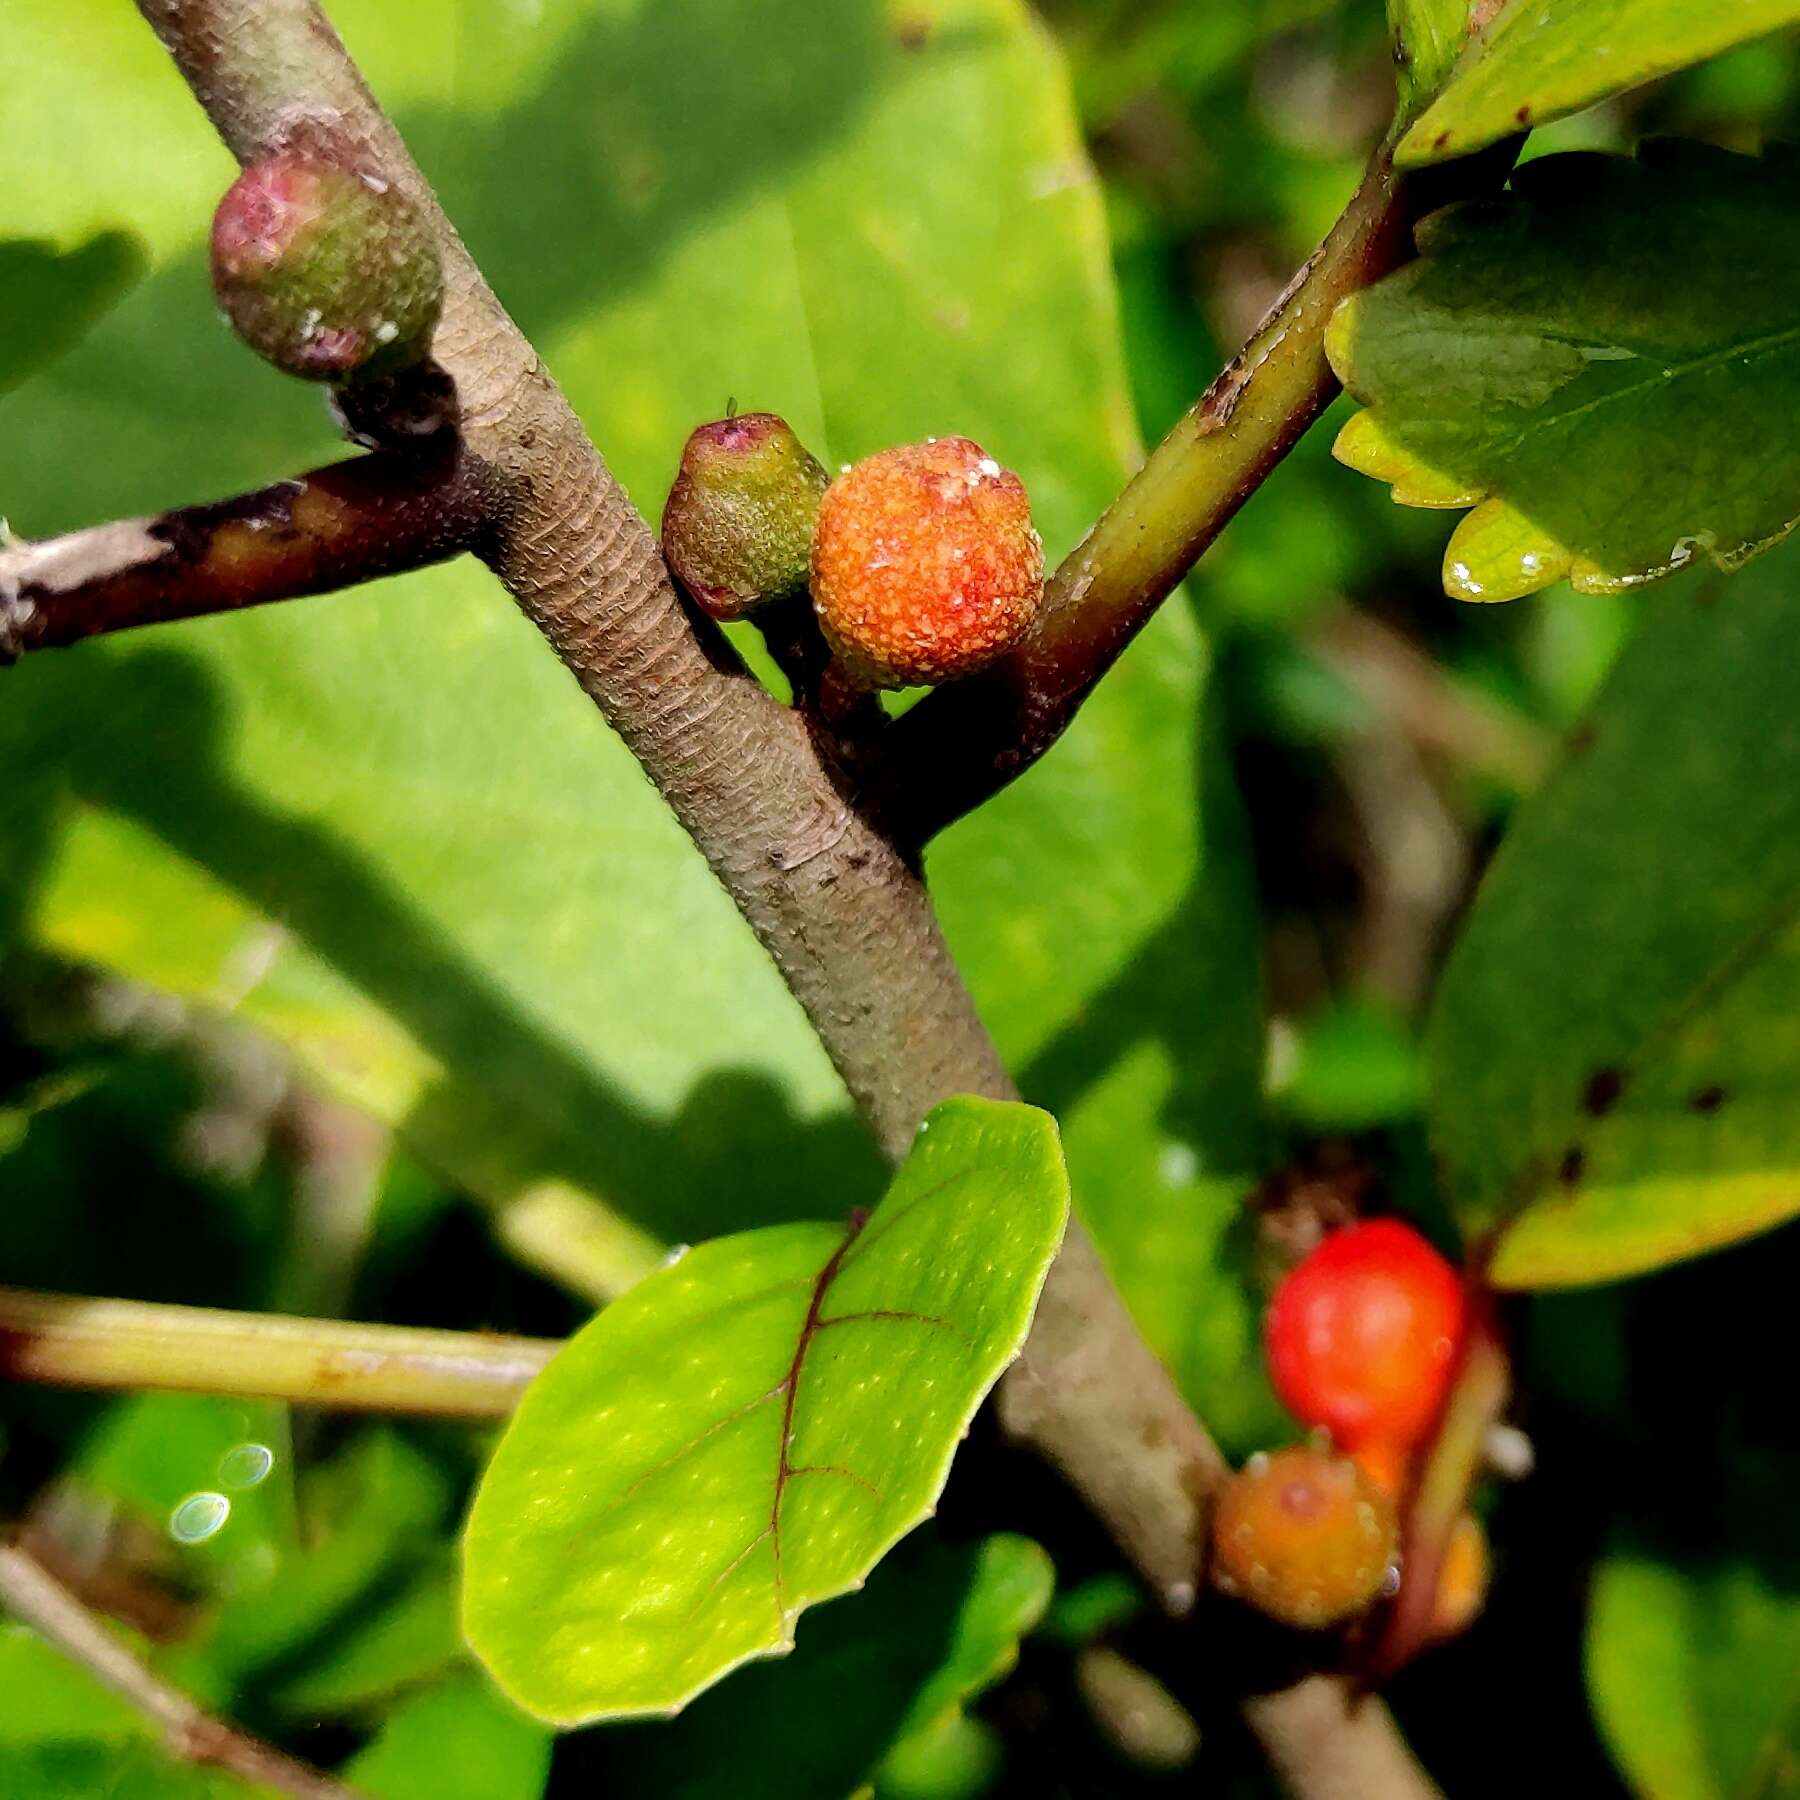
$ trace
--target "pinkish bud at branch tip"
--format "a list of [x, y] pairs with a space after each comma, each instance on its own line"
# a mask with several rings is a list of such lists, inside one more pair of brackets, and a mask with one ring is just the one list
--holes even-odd
[[814, 520], [829, 477], [779, 415], [750, 412], [699, 426], [689, 437], [662, 518], [662, 544], [670, 568], [699, 605], [714, 618], [740, 619], [754, 609], [805, 592]]
[[232, 326], [248, 345], [276, 365], [301, 377], [338, 382], [358, 377], [390, 375], [425, 356], [443, 299], [441, 259], [432, 222], [416, 205], [375, 173], [295, 152], [280, 152], [248, 165], [224, 197], [214, 216], [211, 245], [214, 290]]

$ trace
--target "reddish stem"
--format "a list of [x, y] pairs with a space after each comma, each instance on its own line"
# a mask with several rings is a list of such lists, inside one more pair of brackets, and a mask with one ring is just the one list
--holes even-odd
[[15, 540], [0, 546], [0, 660], [107, 632], [244, 608], [350, 586], [446, 559], [474, 545], [489, 514], [489, 484], [481, 464], [452, 447], [408, 453], [383, 451], [337, 464], [228, 500], [99, 526], [40, 542]]

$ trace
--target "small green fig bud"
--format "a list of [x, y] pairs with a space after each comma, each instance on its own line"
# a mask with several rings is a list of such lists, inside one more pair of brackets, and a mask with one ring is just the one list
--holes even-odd
[[769, 602], [791, 597], [806, 591], [813, 527], [829, 477], [820, 463], [806, 451], [784, 419], [769, 413], [749, 413], [702, 425], [689, 436], [662, 518], [663, 551], [672, 571], [704, 610], [720, 620], [736, 619]]
[[375, 174], [289, 151], [273, 154], [247, 166], [220, 203], [214, 217], [211, 245], [213, 282], [219, 302], [242, 340], [277, 366], [305, 378], [338, 382], [365, 375], [389, 375], [424, 356], [441, 307], [443, 269], [431, 220], [409, 199]]

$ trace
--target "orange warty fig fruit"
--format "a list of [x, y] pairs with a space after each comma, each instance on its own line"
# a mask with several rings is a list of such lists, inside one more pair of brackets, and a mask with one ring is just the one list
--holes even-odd
[[812, 544], [811, 575], [815, 606], [827, 640], [852, 682], [867, 688], [894, 688], [954, 680], [990, 664], [1019, 641], [1036, 615], [1043, 593], [1043, 554], [1022, 482], [967, 438], [947, 437], [877, 453], [833, 480], [822, 502]]
[[1222, 1490], [1211, 1523], [1214, 1584], [1284, 1624], [1312, 1631], [1338, 1624], [1365, 1610], [1385, 1591], [1397, 1554], [1397, 1526], [1393, 1506], [1347, 1458], [1311, 1444], [1253, 1456]]

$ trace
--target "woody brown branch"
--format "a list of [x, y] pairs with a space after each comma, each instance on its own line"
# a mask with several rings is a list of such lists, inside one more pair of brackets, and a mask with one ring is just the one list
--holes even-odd
[[[497, 476], [501, 501], [483, 557], [645, 767], [781, 970], [884, 1150], [899, 1158], [931, 1105], [959, 1091], [1010, 1099], [1016, 1092], [953, 964], [910, 858], [867, 810], [847, 804], [801, 718], [763, 692], [715, 635], [698, 636], [680, 606], [653, 541], [533, 352], [482, 279], [312, 0], [138, 0], [231, 149], [243, 160], [278, 149], [297, 132], [337, 134], [437, 218], [446, 257], [446, 305], [433, 352], [458, 389], [463, 447]], [[1076, 1225], [1051, 1275], [1024, 1358], [1007, 1382], [1006, 1408], [1015, 1427], [1065, 1471], [1166, 1605], [1191, 1603], [1198, 1579], [1208, 1495], [1222, 1467], [1215, 1447], [1133, 1325], [1086, 1235]]]
[[376, 453], [318, 470], [233, 499], [95, 527], [41, 542], [14, 539], [0, 545], [0, 660], [109, 632], [317, 594], [441, 561], [473, 546], [491, 510], [494, 485], [486, 470], [449, 440], [438, 450]]
[[[243, 160], [333, 133], [439, 220], [447, 295], [432, 354], [456, 385], [463, 449], [497, 479], [496, 518], [481, 554], [639, 759], [779, 967], [884, 1151], [898, 1159], [931, 1106], [957, 1092], [1012, 1099], [1017, 1094], [948, 951], [920, 878], [887, 834], [844, 798], [803, 717], [768, 695], [715, 634], [698, 635], [675, 595], [656, 545], [540, 362], [481, 277], [386, 119], [312, 0], [139, 0], [229, 147]], [[1137, 1330], [1078, 1227], [1051, 1278], [1016, 1385], [1026, 1435], [1070, 1475], [1157, 1593], [1178, 1606], [1191, 1600], [1198, 1577], [1205, 1497], [1221, 1466], [1211, 1441]]]

